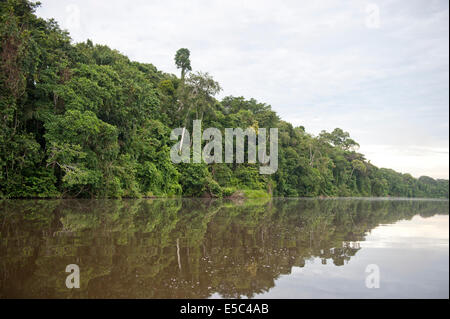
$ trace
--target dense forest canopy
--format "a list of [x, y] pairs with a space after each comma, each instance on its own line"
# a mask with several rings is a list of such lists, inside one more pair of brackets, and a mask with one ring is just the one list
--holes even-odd
[[[357, 149], [359, 144], [340, 128], [314, 136], [306, 132], [303, 126], [295, 127], [279, 118], [269, 105], [250, 99], [228, 96], [219, 101], [215, 97], [221, 88], [211, 75], [193, 70], [189, 59], [190, 51], [184, 48], [176, 52], [174, 62], [181, 71], [181, 77], [161, 72], [151, 64], [134, 62], [118, 52], [104, 45], [94, 45], [91, 40], [73, 45], [67, 32], [60, 29], [56, 21], [39, 18], [33, 12], [38, 5], [24, 0], [0, 1], [0, 198], [27, 197], [126, 197], [183, 195], [220, 197], [240, 193], [250, 196], [371, 196], [448, 197], [449, 187], [448, 180], [437, 180], [424, 176], [417, 179], [409, 175], [374, 166]], [[205, 127], [228, 128], [279, 128], [279, 171], [271, 175], [259, 175], [258, 164], [173, 164], [170, 159], [170, 133], [173, 128], [185, 127], [190, 131], [193, 119], [201, 119]]]

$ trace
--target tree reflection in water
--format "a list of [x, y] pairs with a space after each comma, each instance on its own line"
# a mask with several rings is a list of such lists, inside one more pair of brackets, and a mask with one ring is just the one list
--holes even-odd
[[[320, 258], [323, 264], [345, 265], [360, 249], [359, 244], [370, 230], [377, 226], [411, 218], [418, 214], [424, 217], [440, 214], [448, 214], [448, 201], [336, 199], [285, 199], [236, 201], [228, 200], [178, 199], [136, 200], [68, 200], [0, 201], [0, 298], [206, 298], [217, 292], [224, 297], [237, 298], [243, 296], [250, 297], [271, 289], [280, 275], [290, 273], [293, 266], [305, 267], [305, 262], [313, 258]], [[81, 272], [81, 289], [67, 289], [65, 285], [67, 264], [78, 264]]]

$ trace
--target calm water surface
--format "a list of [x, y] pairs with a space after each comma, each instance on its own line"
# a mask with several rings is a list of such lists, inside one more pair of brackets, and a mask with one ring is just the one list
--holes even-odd
[[[316, 298], [449, 298], [449, 202], [436, 200], [302, 199], [249, 200], [243, 201], [188, 199], [159, 199], [155, 200], [20, 200], [0, 201], [0, 298]], [[66, 288], [66, 267], [71, 263], [80, 267], [80, 289]], [[368, 265], [375, 265], [379, 271], [379, 288], [366, 288], [366, 279], [375, 273], [366, 272]]]

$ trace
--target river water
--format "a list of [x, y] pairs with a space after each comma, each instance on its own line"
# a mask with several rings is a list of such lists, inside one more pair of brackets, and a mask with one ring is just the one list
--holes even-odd
[[[445, 200], [375, 199], [270, 199], [234, 200], [185, 199], [96, 200], [8, 200], [0, 201], [0, 298], [449, 298], [449, 202]], [[68, 275], [72, 284], [79, 280], [79, 288], [68, 288]]]

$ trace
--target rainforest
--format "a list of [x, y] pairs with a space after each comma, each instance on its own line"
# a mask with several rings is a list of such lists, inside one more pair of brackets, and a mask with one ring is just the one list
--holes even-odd
[[[358, 152], [358, 144], [345, 129], [337, 128], [330, 132], [323, 131], [316, 136], [306, 132], [304, 126], [295, 127], [278, 116], [268, 104], [249, 98], [230, 96], [218, 99], [221, 86], [210, 74], [192, 69], [189, 49], [183, 48], [174, 53], [174, 62], [180, 70], [180, 76], [164, 73], [151, 64], [133, 61], [114, 49], [91, 42], [73, 43], [67, 31], [62, 30], [54, 20], [45, 20], [36, 16], [35, 10], [39, 4], [21, 0], [0, 1], [0, 198], [122, 198], [183, 196], [188, 197], [314, 197], [318, 196], [331, 197], [420, 197], [449, 198], [449, 181], [423, 176], [418, 178], [386, 168], [378, 168]], [[217, 128], [224, 134], [225, 128], [278, 128], [278, 170], [273, 174], [260, 174], [258, 163], [173, 163], [170, 158], [170, 148], [176, 143], [169, 138], [173, 128], [183, 127], [192, 132], [192, 122], [200, 119], [204, 126]]]

